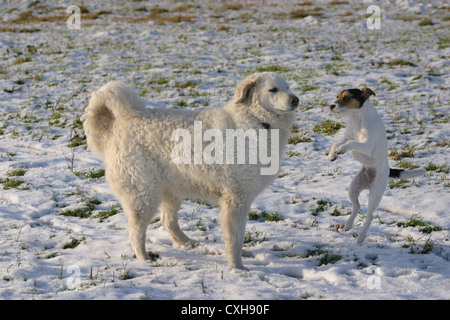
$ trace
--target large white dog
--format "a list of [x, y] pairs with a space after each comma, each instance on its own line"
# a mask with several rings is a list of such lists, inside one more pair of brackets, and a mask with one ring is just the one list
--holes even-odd
[[[273, 154], [276, 150], [276, 160], [281, 157], [289, 136], [289, 129], [296, 117], [293, 111], [297, 108], [299, 100], [289, 89], [285, 80], [275, 73], [259, 73], [250, 76], [241, 82], [236, 89], [234, 100], [222, 108], [210, 108], [197, 111], [174, 109], [146, 109], [144, 101], [129, 87], [118, 81], [110, 82], [93, 93], [85, 114], [82, 118], [89, 148], [96, 155], [104, 160], [106, 167], [106, 179], [115, 195], [120, 201], [127, 216], [130, 230], [130, 241], [138, 259], [147, 259], [148, 255], [145, 249], [146, 228], [160, 207], [161, 222], [168, 231], [174, 243], [183, 246], [194, 246], [198, 243], [188, 238], [179, 227], [177, 213], [183, 199], [197, 199], [221, 205], [219, 216], [229, 265], [235, 268], [244, 268], [241, 256], [244, 241], [246, 220], [251, 204], [257, 195], [276, 177], [278, 170], [269, 170], [264, 174], [262, 169], [268, 169], [272, 164], [261, 161], [268, 156], [260, 152], [270, 149]], [[259, 139], [260, 153], [256, 162], [249, 151], [254, 150], [256, 141], [252, 138]], [[238, 154], [243, 148], [246, 153], [243, 158]], [[226, 137], [227, 141], [212, 141]], [[229, 142], [229, 132], [233, 140]]]

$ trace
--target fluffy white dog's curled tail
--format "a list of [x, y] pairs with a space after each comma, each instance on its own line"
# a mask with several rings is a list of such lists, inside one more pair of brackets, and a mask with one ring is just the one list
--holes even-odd
[[90, 149], [95, 155], [101, 159], [103, 158], [104, 150], [105, 138], [109, 133], [115, 119], [120, 118], [125, 118], [142, 114], [145, 109], [145, 103], [132, 88], [120, 81], [111, 81], [93, 93], [86, 111], [87, 113], [81, 117], [87, 138], [87, 143]]

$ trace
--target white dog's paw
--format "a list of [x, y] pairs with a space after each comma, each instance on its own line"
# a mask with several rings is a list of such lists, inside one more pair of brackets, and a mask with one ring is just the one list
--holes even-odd
[[181, 244], [181, 246], [188, 248], [193, 248], [198, 246], [199, 245], [199, 241], [194, 240], [190, 239], [189, 240]]
[[347, 151], [345, 146], [343, 145], [340, 146], [335, 149], [335, 153], [339, 155], [342, 154], [346, 153], [346, 151]]
[[363, 243], [365, 239], [365, 235], [361, 235], [361, 233], [357, 238], [357, 243], [358, 245], [362, 245], [362, 243]]
[[332, 153], [330, 152], [328, 156], [329, 161], [331, 162], [335, 161], [338, 157], [336, 153]]

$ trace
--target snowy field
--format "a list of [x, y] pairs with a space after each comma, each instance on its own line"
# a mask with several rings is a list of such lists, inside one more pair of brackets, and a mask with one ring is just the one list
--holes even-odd
[[[0, 299], [450, 299], [449, 227], [450, 99], [450, 7], [447, 1], [272, 1], [83, 1], [80, 29], [68, 29], [66, 8], [75, 1], [2, 1], [0, 10]], [[201, 108], [222, 106], [233, 97], [235, 85], [247, 75], [260, 71], [280, 72], [301, 100], [279, 176], [253, 203], [246, 230], [245, 249], [254, 256], [243, 258], [248, 271], [234, 270], [227, 265], [216, 206], [185, 200], [179, 213], [181, 229], [201, 244], [194, 249], [175, 248], [158, 218], [149, 226], [147, 242], [153, 261], [139, 261], [134, 258], [122, 209], [105, 183], [103, 165], [87, 149], [80, 119], [92, 91], [113, 79], [123, 80], [135, 87], [151, 108]], [[327, 108], [341, 89], [370, 87], [377, 95], [371, 99], [384, 121], [389, 141], [391, 167], [427, 168], [425, 176], [411, 180], [391, 180], [365, 241], [360, 247], [355, 238], [364, 220], [368, 194], [362, 194], [362, 211], [353, 229], [345, 233], [342, 228], [351, 209], [347, 188], [360, 166], [349, 154], [330, 164], [326, 153], [343, 132], [343, 126]], [[380, 29], [368, 29], [366, 8], [373, 3], [381, 9]]]

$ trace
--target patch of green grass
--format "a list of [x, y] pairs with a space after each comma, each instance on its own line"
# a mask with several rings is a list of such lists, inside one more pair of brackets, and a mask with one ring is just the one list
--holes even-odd
[[135, 277], [131, 272], [131, 270], [125, 270], [119, 277], [120, 280], [124, 280], [133, 279]]
[[347, 215], [352, 214], [350, 213], [352, 212], [348, 211], [344, 213], [341, 211], [336, 207], [332, 212], [332, 213], [329, 214], [333, 216], [338, 216]]
[[99, 170], [94, 169], [90, 169], [90, 170], [86, 172], [78, 171], [74, 171], [74, 174], [81, 178], [86, 179], [97, 179], [105, 176], [105, 170], [103, 169], [97, 169]]
[[87, 207], [81, 207], [83, 208], [78, 208], [70, 210], [65, 210], [59, 213], [59, 215], [66, 216], [82, 218], [89, 218], [91, 215], [92, 211]]
[[4, 180], [0, 179], [0, 182], [3, 186], [4, 190], [8, 190], [14, 188], [16, 188], [22, 190], [26, 190], [27, 188], [22, 186], [21, 188], [21, 185], [25, 183], [25, 181], [20, 179], [15, 179], [13, 178], [11, 179], [8, 178]]
[[329, 3], [331, 5], [345, 5], [349, 4], [349, 1], [336, 1], [334, 0]]
[[409, 187], [413, 184], [407, 180], [403, 179], [399, 179], [397, 180], [389, 180], [388, 182], [388, 186], [390, 189], [399, 188], [404, 189]]
[[312, 142], [312, 138], [308, 137], [306, 132], [299, 132], [291, 135], [288, 140], [288, 143], [291, 144], [295, 145], [299, 143], [310, 142]]
[[436, 142], [436, 146], [439, 147], [445, 148], [450, 147], [450, 139], [443, 139], [443, 140]]
[[290, 17], [290, 19], [302, 19], [308, 16], [312, 16], [320, 18], [325, 18], [321, 12], [319, 11], [323, 10], [319, 7], [315, 7], [317, 8], [309, 9], [302, 9], [304, 8], [294, 10], [289, 13]]
[[267, 212], [263, 210], [261, 214], [265, 220], [266, 221], [270, 221], [274, 222], [283, 221], [284, 219], [284, 217], [280, 214], [277, 212], [271, 213], [267, 213]]
[[434, 231], [442, 231], [442, 228], [438, 226], [434, 226], [427, 222], [425, 222], [420, 218], [416, 215], [412, 215], [414, 216], [411, 216], [410, 220], [403, 222], [398, 222], [396, 225], [399, 227], [405, 227], [403, 228], [411, 227], [415, 227], [419, 228], [419, 231], [425, 233], [429, 234]]
[[244, 6], [244, 5], [240, 3], [230, 3], [228, 4], [223, 4], [222, 7], [224, 10], [239, 10], [245, 7]]
[[174, 85], [175, 88], [183, 88], [181, 89], [188, 88], [193, 88], [197, 86], [197, 83], [190, 81], [185, 81], [187, 82], [180, 83], [176, 82]]
[[397, 165], [395, 166], [401, 167], [399, 168], [411, 170], [421, 167], [420, 166], [411, 162], [405, 160], [401, 160], [395, 164]]
[[187, 107], [188, 105], [186, 101], [182, 100], [178, 101], [175, 105], [175, 106], [180, 107]]
[[260, 214], [259, 216], [258, 212], [254, 211], [252, 211], [248, 213], [248, 216], [249, 220], [258, 220], [260, 218]]
[[52, 252], [54, 253], [48, 254], [48, 255], [43, 258], [45, 259], [50, 259], [58, 256], [60, 255], [56, 252]]
[[408, 242], [401, 247], [405, 248], [409, 247], [411, 255], [412, 254], [428, 254], [433, 250], [434, 246], [434, 242], [432, 241], [431, 240], [431, 236], [422, 244], [418, 244], [415, 239], [411, 236], [408, 236], [407, 240]]
[[392, 159], [398, 161], [405, 157], [412, 158], [413, 158], [416, 150], [416, 145], [412, 145], [406, 144], [398, 151], [392, 148], [390, 150], [388, 156]]
[[159, 254], [149, 251], [150, 252], [147, 252], [151, 261], [155, 261], [160, 257]]
[[79, 116], [75, 118], [72, 123], [71, 128], [76, 129], [83, 130], [83, 122], [81, 120], [81, 116]]
[[109, 210], [105, 211], [101, 211], [95, 216], [99, 218], [99, 222], [102, 222], [108, 218], [117, 214], [119, 212], [113, 204], [112, 206], [110, 206]]
[[401, 59], [395, 59], [393, 60], [385, 63], [385, 64], [392, 67], [395, 66], [409, 66], [416, 67], [418, 66], [409, 61]]
[[319, 86], [309, 85], [303, 85], [305, 86], [301, 86], [303, 87], [301, 88], [303, 92], [313, 91], [319, 89]]
[[71, 137], [67, 146], [71, 148], [74, 148], [79, 146], [86, 145], [86, 137], [84, 134], [80, 135], [75, 131], [75, 134]]
[[[278, 65], [273, 64], [271, 65], [261, 66], [256, 68], [255, 71], [258, 72], [267, 72], [284, 73], [289, 72], [292, 70], [289, 68]], [[253, 72], [254, 71], [250, 72], [253, 73]]]
[[49, 121], [49, 125], [52, 126], [63, 128], [65, 128], [67, 123], [67, 119], [63, 118], [61, 113], [57, 111], [53, 112]]
[[339, 131], [344, 125], [342, 123], [330, 120], [325, 120], [315, 125], [313, 129], [313, 132], [317, 134], [323, 134], [332, 135]]
[[418, 26], [429, 26], [434, 25], [434, 24], [431, 19], [427, 18], [423, 20], [421, 20], [418, 24]]
[[169, 83], [169, 79], [161, 77], [157, 77], [159, 78], [155, 78], [149, 81], [148, 80], [148, 84], [165, 85]]
[[337, 262], [342, 259], [342, 255], [331, 253], [327, 251], [325, 251], [318, 260], [319, 264], [317, 265], [320, 266], [329, 264], [333, 264]]
[[203, 231], [203, 232], [207, 231], [207, 227], [202, 220], [203, 219], [199, 219], [196, 223], [194, 230], [196, 230]]
[[73, 249], [78, 246], [81, 242], [85, 240], [85, 237], [80, 238], [82, 239], [77, 239], [72, 237], [71, 241], [70, 241], [65, 244], [64, 243], [63, 249]]
[[22, 56], [24, 55], [20, 56], [14, 60], [13, 65], [21, 64], [24, 63], [32, 61], [31, 57], [27, 56]]
[[7, 176], [10, 177], [15, 177], [24, 176], [28, 169], [27, 167], [22, 166], [14, 170], [7, 173]]
[[80, 208], [72, 209], [65, 210], [59, 213], [59, 215], [66, 216], [82, 218], [87, 218], [91, 217], [92, 213], [95, 209], [95, 205], [97, 205], [101, 204], [101, 200], [100, 202], [96, 197], [94, 197], [90, 198], [84, 199], [84, 206]]
[[449, 172], [449, 168], [448, 164], [437, 165], [432, 162], [429, 162], [427, 166], [425, 167], [426, 171], [432, 171], [440, 173], [444, 173], [448, 174]]
[[[287, 151], [286, 153], [290, 158], [298, 156], [302, 155], [301, 154], [300, 152], [295, 152], [291, 150]], [[288, 175], [288, 173], [285, 173], [284, 176]]]
[[316, 248], [312, 249], [308, 249], [306, 253], [300, 257], [304, 258], [308, 258], [311, 257], [320, 256], [318, 259], [318, 266], [326, 265], [329, 264], [333, 264], [342, 259], [342, 255], [338, 254], [335, 254], [323, 249], [319, 248]]
[[395, 83], [391, 81], [384, 77], [383, 77], [380, 82], [381, 83], [383, 83], [389, 85], [388, 89], [387, 90], [387, 91], [391, 91], [397, 89], [398, 87], [399, 86]]
[[331, 201], [327, 199], [321, 199], [316, 202], [318, 206], [310, 211], [313, 216], [317, 216], [320, 212], [324, 212], [326, 209], [332, 205]]
[[264, 210], [263, 210], [260, 215], [258, 212], [254, 211], [249, 212], [248, 214], [248, 218], [251, 220], [257, 220], [262, 222], [267, 221], [275, 222], [282, 221], [285, 219], [282, 215], [277, 212], [271, 213], [269, 213]]
[[253, 228], [251, 231], [247, 231], [245, 234], [244, 239], [244, 244], [251, 246], [255, 245], [264, 241], [266, 241], [268, 240], [265, 235], [261, 232]]

